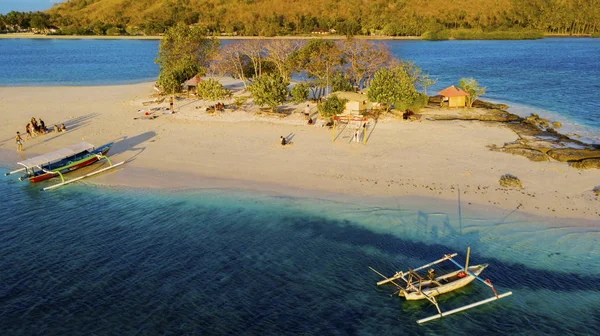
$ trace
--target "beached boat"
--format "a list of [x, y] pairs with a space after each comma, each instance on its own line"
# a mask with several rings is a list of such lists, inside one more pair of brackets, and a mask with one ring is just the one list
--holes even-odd
[[[58, 184], [44, 188], [43, 190], [51, 189], [63, 185], [85, 178], [118, 166], [124, 163], [123, 161], [114, 165], [106, 155], [113, 145], [113, 142], [104, 145], [97, 148], [93, 145], [86, 142], [73, 145], [16, 163], [24, 167], [20, 169], [4, 174], [9, 175], [21, 172], [26, 173], [18, 179], [21, 180], [28, 180], [32, 183], [36, 183], [42, 181], [55, 177], [60, 177], [62, 182]], [[66, 181], [62, 175], [93, 164], [101, 160], [107, 160], [110, 166], [98, 171], [70, 180]]]
[[[478, 276], [489, 265], [483, 264], [468, 267], [469, 262], [470, 248], [468, 248], [465, 266], [461, 265], [453, 259], [458, 253], [448, 254], [440, 259], [417, 268], [404, 271], [397, 272], [391, 277], [387, 277], [372, 268], [369, 268], [385, 279], [376, 283], [378, 286], [388, 284], [392, 284], [396, 286], [398, 290], [398, 295], [408, 300], [429, 300], [436, 307], [438, 314], [416, 321], [420, 324], [465, 310], [511, 295], [512, 292], [503, 293], [499, 295], [489, 279], [484, 280]], [[483, 283], [492, 289], [494, 296], [490, 298], [473, 303], [448, 311], [442, 312], [435, 297], [442, 294], [454, 291], [470, 284], [473, 280], [477, 280]], [[434, 269], [430, 267], [445, 261], [450, 261], [458, 267], [458, 270], [437, 276]], [[429, 268], [427, 275], [420, 275], [418, 272]], [[398, 282], [402, 281], [403, 285]]]

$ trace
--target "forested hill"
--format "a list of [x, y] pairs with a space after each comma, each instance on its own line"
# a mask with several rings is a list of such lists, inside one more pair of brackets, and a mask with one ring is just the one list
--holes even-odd
[[49, 11], [51, 23], [60, 27], [87, 31], [92, 34], [104, 34], [113, 27], [112, 34], [118, 31], [122, 34], [161, 34], [166, 28], [180, 21], [205, 27], [209, 33], [216, 34], [260, 35], [264, 36], [305, 34], [335, 30], [337, 34], [365, 35], [418, 36], [427, 31], [441, 31], [447, 29], [478, 29], [486, 31], [503, 31], [524, 29], [537, 30], [543, 33], [576, 34], [590, 34], [600, 30], [600, 0], [313, 0], [91, 0], [70, 0], [54, 6]]

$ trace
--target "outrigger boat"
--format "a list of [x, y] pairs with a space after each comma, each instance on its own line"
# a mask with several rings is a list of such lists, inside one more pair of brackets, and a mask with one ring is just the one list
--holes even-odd
[[[468, 267], [469, 262], [470, 248], [468, 248], [465, 266], [463, 266], [453, 259], [458, 253], [446, 254], [443, 258], [419, 267], [405, 271], [396, 272], [392, 277], [387, 277], [369, 266], [370, 269], [385, 279], [381, 281], [377, 282], [377, 286], [388, 284], [394, 284], [398, 289], [398, 295], [408, 300], [418, 300], [427, 299], [436, 307], [438, 314], [416, 321], [420, 324], [466, 310], [513, 294], [510, 291], [499, 295], [489, 279], [484, 280], [478, 276], [489, 265], [483, 264]], [[448, 311], [442, 312], [435, 297], [442, 294], [464, 287], [474, 280], [478, 280], [492, 289], [494, 296], [490, 298]], [[421, 276], [417, 272], [441, 263], [446, 261], [450, 261], [458, 267], [457, 271], [452, 272], [438, 276], [433, 269], [429, 269], [427, 276]], [[399, 284], [398, 279], [402, 281], [403, 285]]]
[[[68, 184], [122, 165], [125, 161], [113, 164], [106, 155], [115, 142], [112, 142], [96, 148], [93, 145], [86, 142], [81, 143], [70, 146], [16, 163], [25, 167], [5, 174], [6, 176], [21, 172], [26, 172], [23, 176], [19, 177], [19, 180], [23, 180], [28, 179], [31, 183], [35, 183], [59, 176], [62, 182], [42, 189], [43, 190], [51, 189]], [[110, 166], [94, 172], [66, 181], [62, 175], [93, 164], [101, 160], [106, 160]]]

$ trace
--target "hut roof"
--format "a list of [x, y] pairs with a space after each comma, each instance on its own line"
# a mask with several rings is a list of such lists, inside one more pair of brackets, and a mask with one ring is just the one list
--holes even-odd
[[364, 101], [368, 101], [368, 98], [366, 94], [344, 91], [338, 91], [338, 92], [331, 93], [334, 94], [341, 98], [346, 99], [350, 101], [357, 101], [361, 102]]
[[198, 84], [201, 80], [198, 76], [194, 76], [183, 83], [184, 88], [185, 87], [192, 86], [198, 86]]
[[466, 92], [459, 88], [453, 85], [451, 85], [451, 86], [443, 90], [438, 92], [438, 94], [447, 97], [452, 97], [469, 96]]

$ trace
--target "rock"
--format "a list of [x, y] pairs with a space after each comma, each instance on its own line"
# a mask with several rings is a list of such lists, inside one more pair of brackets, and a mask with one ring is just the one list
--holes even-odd
[[595, 196], [600, 196], [600, 186], [596, 186], [593, 190], [593, 192], [597, 195]]
[[542, 120], [541, 118], [537, 120], [537, 124], [541, 127], [545, 128], [549, 126], [550, 124], [549, 120], [543, 119]]
[[497, 149], [493, 148], [490, 150], [508, 153], [515, 155], [523, 156], [533, 161], [537, 162], [548, 161], [547, 156], [542, 152], [538, 150], [527, 148], [508, 148], [499, 148]]
[[552, 123], [552, 127], [555, 129], [562, 127], [562, 123], [557, 121], [553, 122]]
[[552, 158], [560, 162], [579, 161], [586, 159], [596, 158], [600, 159], [600, 149], [583, 149], [565, 148], [563, 149], [553, 149], [549, 150], [546, 154]]
[[592, 159], [586, 159], [579, 161], [575, 161], [569, 162], [571, 167], [573, 167], [579, 169], [600, 169], [600, 158], [596, 158]]
[[499, 183], [502, 187], [503, 187], [512, 188], [510, 187], [518, 188], [522, 189], [523, 187], [520, 180], [517, 177], [510, 174], [505, 174], [500, 178]]

